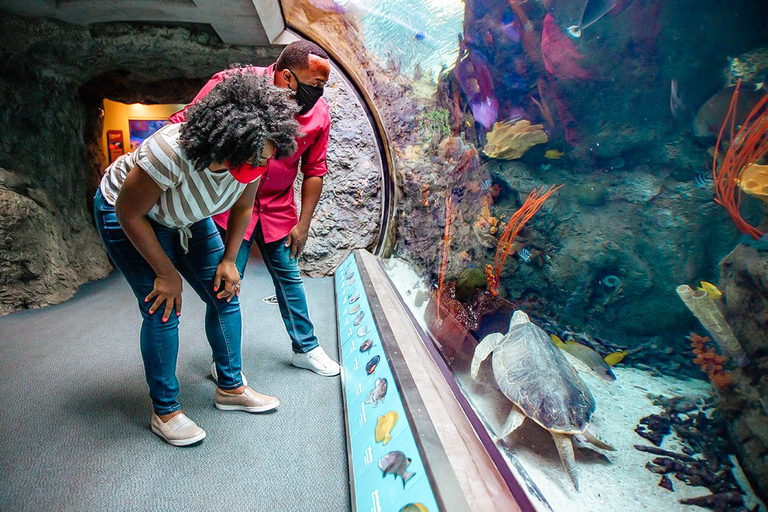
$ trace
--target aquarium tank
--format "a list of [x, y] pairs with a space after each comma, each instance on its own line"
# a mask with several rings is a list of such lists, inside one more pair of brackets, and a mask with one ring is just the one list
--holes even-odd
[[394, 186], [384, 264], [402, 299], [442, 359], [537, 510], [567, 510], [756, 510], [768, 493], [768, 256], [768, 159], [767, 113], [768, 25], [764, 3], [750, 1], [626, 0], [298, 0], [282, 2], [288, 25], [322, 44], [357, 82], [383, 135], [390, 166], [384, 179]]

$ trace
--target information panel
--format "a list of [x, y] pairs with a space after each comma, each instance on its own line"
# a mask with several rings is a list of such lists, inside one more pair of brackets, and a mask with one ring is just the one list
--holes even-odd
[[351, 477], [354, 498], [353, 508], [359, 512], [415, 512], [438, 511], [437, 504], [402, 403], [400, 392], [393, 377], [370, 306], [354, 255], [352, 253], [339, 267], [335, 274], [338, 328], [341, 347], [341, 358]]

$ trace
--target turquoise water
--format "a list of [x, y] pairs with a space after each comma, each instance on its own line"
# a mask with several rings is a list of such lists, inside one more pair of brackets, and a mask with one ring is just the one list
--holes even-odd
[[431, 72], [435, 78], [442, 68], [449, 68], [455, 63], [458, 52], [458, 37], [462, 30], [464, 7], [462, 2], [454, 0], [378, 0], [378, 1], [355, 4], [362, 15], [363, 35], [366, 48], [388, 64], [400, 67], [401, 71], [412, 74], [417, 63], [423, 72]]

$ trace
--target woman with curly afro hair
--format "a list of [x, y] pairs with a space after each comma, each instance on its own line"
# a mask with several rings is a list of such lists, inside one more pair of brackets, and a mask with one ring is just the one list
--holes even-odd
[[[179, 386], [175, 373], [179, 341], [178, 328], [182, 307], [182, 275], [206, 304], [206, 334], [220, 373], [214, 400], [217, 409], [261, 412], [273, 409], [280, 404], [276, 398], [258, 393], [244, 383], [241, 373], [241, 317], [239, 303], [240, 277], [234, 262], [251, 215], [257, 188], [269, 160], [294, 153], [300, 125], [293, 119], [299, 108], [286, 90], [275, 87], [266, 77], [235, 75], [220, 83], [205, 99], [188, 110], [186, 123], [168, 124], [143, 141], [137, 150], [120, 157], [107, 168], [95, 198], [96, 225], [112, 261], [125, 277], [136, 296], [143, 320], [140, 338], [141, 352], [153, 407], [150, 429], [171, 445], [184, 446], [200, 442], [207, 434], [183, 413], [178, 400]], [[226, 241], [222, 240], [210, 216], [230, 210]]]

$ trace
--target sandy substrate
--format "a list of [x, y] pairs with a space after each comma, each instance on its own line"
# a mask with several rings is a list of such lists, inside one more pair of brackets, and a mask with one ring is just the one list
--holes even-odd
[[[650, 373], [632, 368], [613, 368], [618, 380], [607, 383], [575, 361], [574, 365], [594, 396], [597, 405], [593, 423], [602, 438], [617, 450], [611, 452], [586, 448], [576, 448], [579, 491], [575, 489], [562, 467], [553, 439], [549, 433], [528, 418], [518, 430], [500, 442], [500, 447], [517, 478], [527, 489], [534, 505], [538, 510], [559, 512], [632, 511], [662, 511], [666, 512], [704, 510], [698, 507], [680, 504], [678, 500], [711, 494], [707, 488], [689, 486], [670, 475], [674, 491], [659, 487], [660, 476], [649, 471], [645, 466], [655, 455], [635, 450], [634, 445], [652, 445], [633, 431], [640, 419], [662, 409], [653, 404], [650, 397], [654, 395], [690, 397], [694, 400], [711, 395], [710, 383], [697, 380], [680, 380], [669, 377], [654, 377]], [[494, 381], [489, 358], [482, 366], [477, 381], [472, 381], [467, 374], [455, 373], [457, 380], [492, 433], [500, 430], [512, 405], [499, 391]], [[427, 291], [425, 283], [402, 260], [390, 259], [385, 262], [388, 273], [426, 332], [426, 327], [423, 322]], [[676, 451], [681, 446], [673, 434], [665, 437], [661, 448]], [[750, 492], [744, 502], [751, 507], [758, 499]]]

